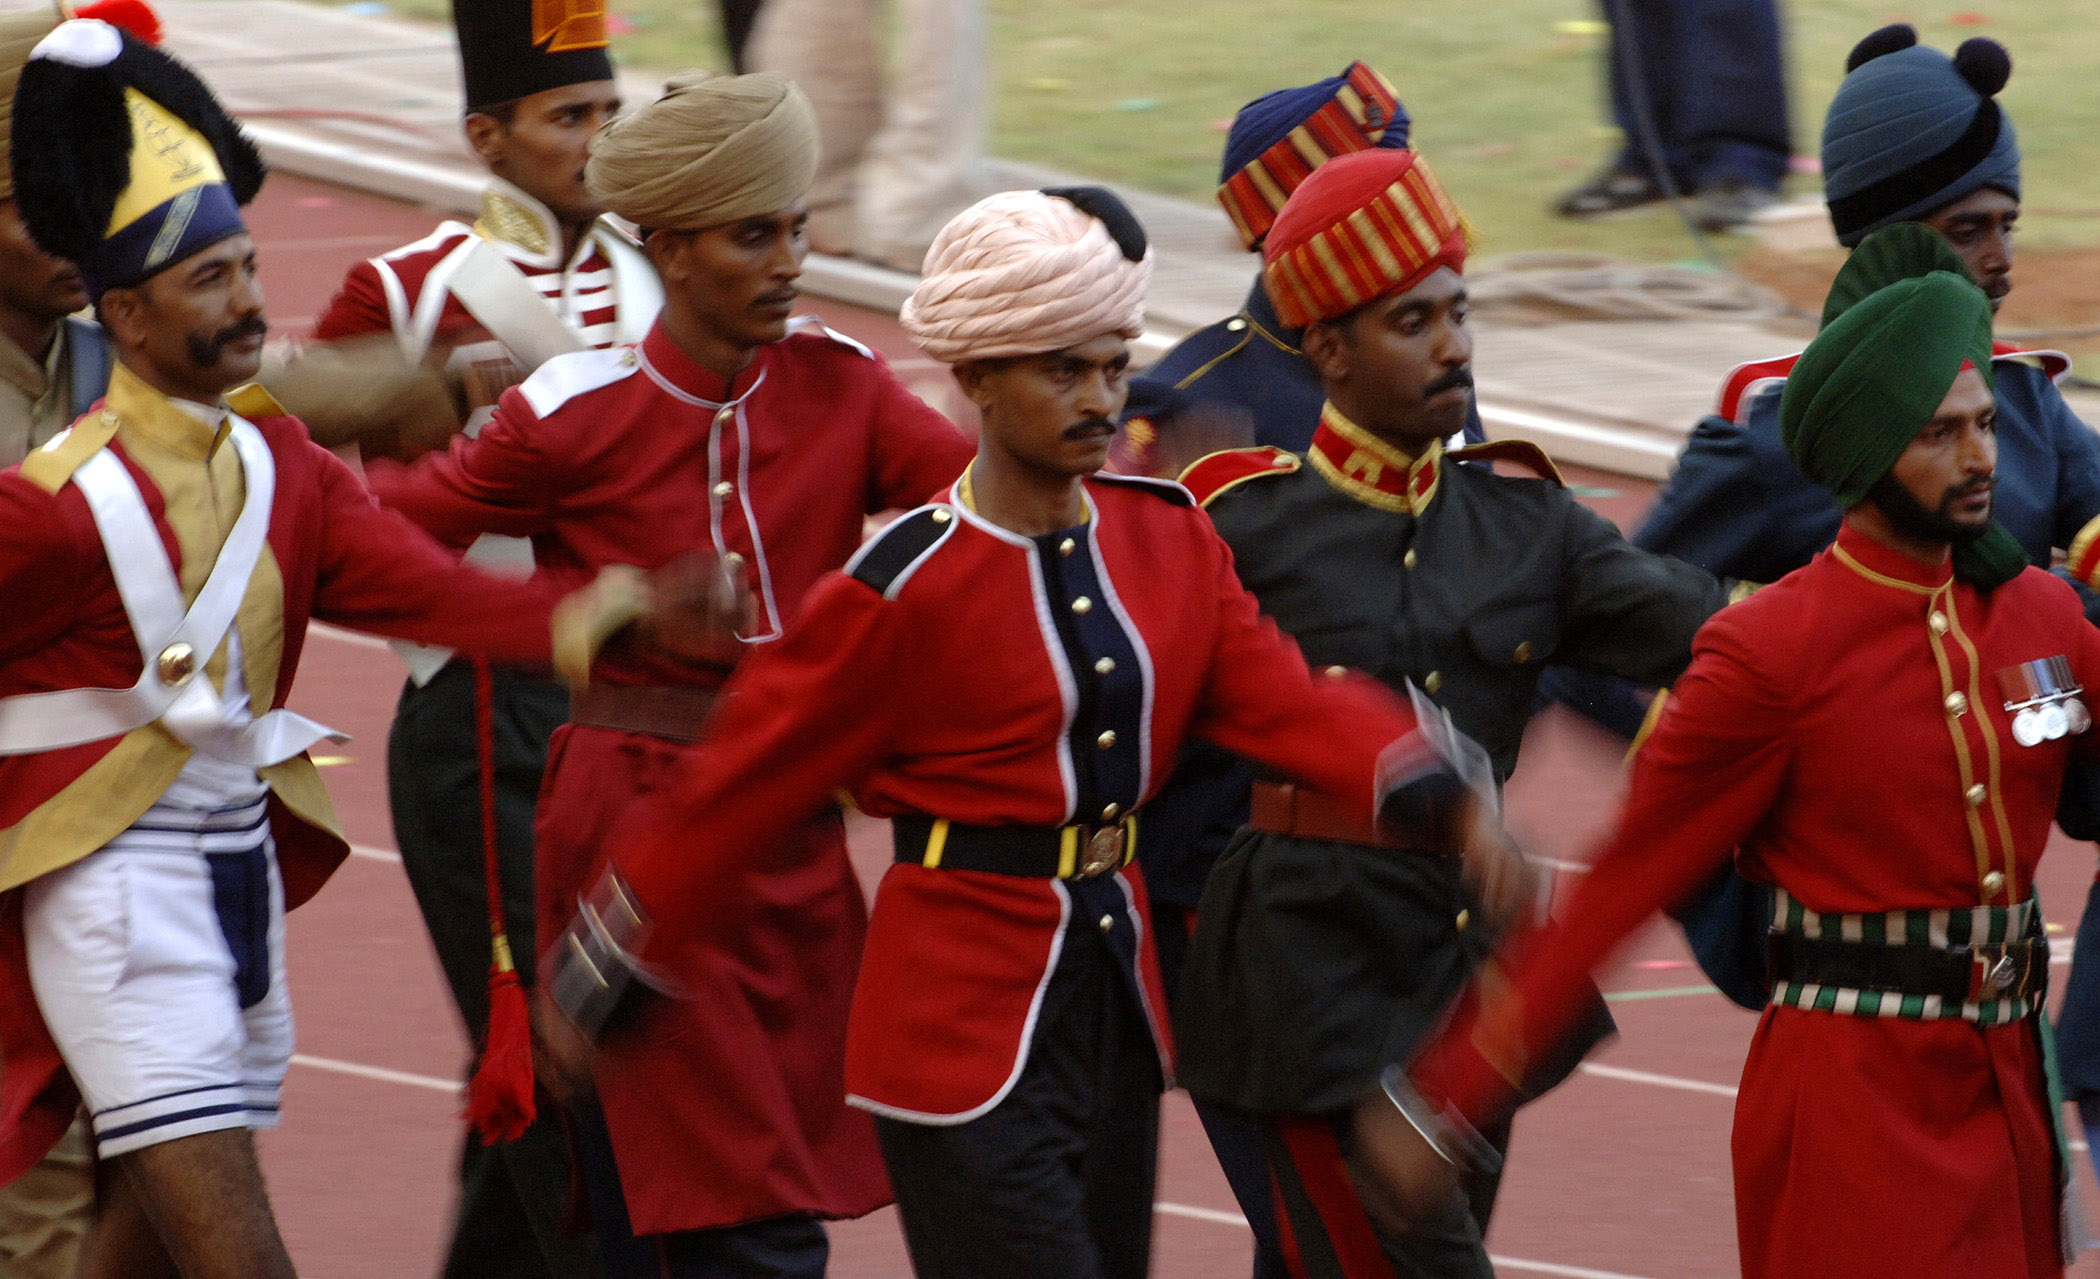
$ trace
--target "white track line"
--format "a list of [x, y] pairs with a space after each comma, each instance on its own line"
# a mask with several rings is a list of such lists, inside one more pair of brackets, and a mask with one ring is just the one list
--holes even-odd
[[1719, 1096], [1734, 1099], [1739, 1090], [1734, 1086], [1585, 1062], [1578, 1067], [1582, 1073], [1627, 1082]]
[[292, 1064], [329, 1072], [456, 1095], [463, 1089], [460, 1081], [304, 1054], [294, 1054], [290, 1059]]
[[310, 636], [334, 640], [355, 646], [387, 650], [391, 650], [391, 642], [383, 639], [354, 632], [322, 622], [310, 622], [308, 632]]
[[[1497, 1269], [1516, 1270], [1562, 1277], [1566, 1279], [1639, 1279], [1639, 1277], [1601, 1270], [1491, 1255], [1489, 1260]], [[1242, 1214], [1159, 1200], [1153, 1207], [1158, 1214], [1247, 1229], [1248, 1223]]]

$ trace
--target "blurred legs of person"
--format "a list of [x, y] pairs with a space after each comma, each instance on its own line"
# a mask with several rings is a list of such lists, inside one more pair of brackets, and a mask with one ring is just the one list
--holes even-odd
[[82, 1242], [95, 1207], [94, 1168], [85, 1121], [76, 1122], [42, 1162], [0, 1190], [0, 1271], [12, 1279], [74, 1279]]
[[[1791, 152], [1780, 29], [1775, 0], [1604, 0], [1604, 11], [1613, 28], [1608, 70], [1614, 120], [1625, 135], [1624, 145], [1603, 171], [1558, 201], [1556, 212], [1571, 218], [1587, 218], [1664, 200], [1666, 175], [1680, 195], [1693, 199], [1693, 214], [1704, 230], [1738, 226], [1772, 201], [1788, 169]], [[1667, 173], [1659, 173], [1647, 144], [1651, 140]]]
[[767, 0], [752, 37], [749, 60], [755, 68], [785, 73], [802, 87], [815, 108], [821, 141], [820, 169], [809, 199], [811, 245], [820, 252], [849, 254], [914, 272], [940, 225], [973, 199], [972, 178], [984, 143], [988, 90], [988, 51], [982, 0], [898, 0], [895, 16], [902, 35], [892, 73], [885, 74], [880, 0]]

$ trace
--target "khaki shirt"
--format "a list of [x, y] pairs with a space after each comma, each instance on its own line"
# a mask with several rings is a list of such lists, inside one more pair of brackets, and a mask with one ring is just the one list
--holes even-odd
[[40, 361], [4, 338], [0, 338], [0, 467], [15, 465], [73, 422], [84, 407], [72, 404], [70, 326], [60, 323], [48, 354]]

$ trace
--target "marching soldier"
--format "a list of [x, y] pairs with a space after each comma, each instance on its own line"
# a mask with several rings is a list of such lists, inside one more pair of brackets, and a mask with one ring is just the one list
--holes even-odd
[[[80, 1273], [98, 1279], [179, 1272], [197, 1279], [290, 1279], [293, 1271], [270, 1211], [250, 1131], [274, 1126], [293, 1037], [283, 958], [284, 910], [309, 898], [349, 851], [306, 749], [332, 732], [284, 708], [309, 617], [528, 662], [549, 660], [555, 593], [546, 583], [503, 580], [463, 566], [406, 521], [377, 508], [349, 469], [310, 440], [303, 424], [251, 387], [267, 327], [241, 208], [264, 176], [257, 152], [187, 67], [99, 21], [72, 20], [38, 43], [15, 96], [14, 198], [39, 246], [75, 264], [105, 323], [116, 361], [102, 406], [0, 477], [0, 589], [12, 603], [0, 624], [0, 1118], [0, 1179], [11, 1180], [41, 1157], [86, 1103], [106, 1193]], [[588, 631], [596, 604], [623, 604], [618, 593], [580, 599], [572, 615]]]
[[2050, 962], [2033, 883], [2068, 760], [2095, 749], [2086, 693], [2100, 677], [2100, 639], [2069, 586], [2030, 564], [2018, 540], [1991, 519], [1995, 443], [1989, 301], [1966, 276], [1938, 270], [1879, 289], [1829, 322], [1790, 372], [1780, 410], [1789, 454], [1847, 513], [1832, 548], [1709, 623], [1638, 755], [1615, 830], [1555, 922], [1513, 943], [1466, 1012], [1404, 1072], [1395, 1064], [1367, 1118], [1366, 1164], [1395, 1197], [1414, 1204], [1482, 1154], [1465, 1133], [1506, 1108], [1512, 1080], [1562, 1033], [1590, 970], [1639, 924], [1732, 858], [1748, 878], [1775, 885], [1767, 954], [1771, 994], [1744, 1067], [1732, 1139], [1738, 1236], [1746, 1279], [1933, 1274], [2026, 1279], [2060, 1275], [2071, 1248], [2058, 1217], [2068, 1178], [2041, 1014]]
[[[610, 654], [555, 732], [536, 828], [540, 947], [553, 943], [622, 811], [666, 783], [711, 713], [720, 684], [742, 653], [775, 643], [815, 582], [856, 552], [869, 514], [919, 504], [952, 481], [972, 453], [966, 436], [911, 394], [869, 349], [792, 312], [806, 246], [803, 203], [817, 159], [810, 110], [798, 89], [778, 75], [676, 79], [665, 96], [601, 133], [587, 170], [594, 197], [643, 229], [643, 248], [667, 293], [663, 315], [637, 346], [557, 357], [508, 393], [483, 431], [409, 467], [367, 469], [378, 497], [454, 546], [491, 532], [531, 539], [543, 572], [580, 577], [609, 564], [663, 565], [695, 553], [719, 559], [748, 605], [719, 649], [680, 662], [622, 648]], [[603, 1119], [586, 1098], [571, 1107], [595, 1224], [614, 1275], [682, 1273], [821, 1276], [827, 1253], [821, 1219], [861, 1216], [888, 1201], [871, 1125], [845, 1106], [841, 1072], [848, 1008], [865, 928], [865, 908], [835, 807], [767, 833], [796, 873], [751, 876], [736, 930], [683, 953], [676, 978], [693, 997], [623, 1048], [597, 1081]]]
[[[383, 341], [411, 364], [442, 365], [468, 411], [468, 430], [479, 430], [501, 393], [555, 355], [640, 341], [663, 304], [658, 276], [630, 236], [610, 221], [582, 179], [588, 144], [620, 108], [600, 5], [546, 5], [524, 0], [459, 0], [453, 7], [465, 91], [467, 139], [491, 174], [475, 222], [446, 221], [415, 243], [355, 265], [313, 332], [312, 357]], [[408, 674], [388, 737], [388, 778], [394, 830], [409, 880], [472, 1043], [483, 1046], [489, 1027], [490, 917], [480, 794], [486, 753], [495, 793], [495, 849], [503, 900], [497, 918], [511, 938], [528, 937], [534, 916], [532, 823], [551, 733], [567, 716], [567, 693], [548, 671], [480, 664], [439, 649], [407, 648]], [[466, 1135], [460, 1161], [461, 1192], [443, 1274], [453, 1279], [534, 1270], [561, 1277], [598, 1273], [590, 1241], [563, 1230], [569, 1179], [568, 1145], [551, 1119], [493, 1146]], [[475, 544], [471, 561], [512, 571], [530, 570], [531, 550], [518, 539], [490, 537]], [[489, 740], [477, 730], [477, 687], [486, 679], [490, 703]]]
[[546, 981], [548, 1037], [567, 1060], [583, 1060], [582, 1035], [607, 1033], [603, 1076], [622, 1034], [607, 1018], [669, 1016], [644, 997], [684, 948], [735, 932], [752, 871], [787, 872], [775, 832], [821, 809], [845, 786], [865, 811], [893, 819], [897, 860], [879, 889], [853, 1011], [844, 1082], [855, 1104], [875, 1114], [915, 1271], [923, 1279], [997, 1275], [1140, 1279], [1148, 1270], [1159, 1095], [1169, 1071], [1162, 999], [1129, 837], [1130, 815], [1156, 790], [1185, 737], [1204, 733], [1405, 829], [1416, 846], [1464, 852], [1483, 873], [1509, 851], [1446, 760], [1462, 747], [1367, 679], [1317, 680], [1233, 577], [1230, 555], [1184, 490], [1169, 482], [1103, 475], [1151, 263], [1142, 227], [1108, 191], [1083, 188], [994, 195], [956, 217], [937, 239], [903, 322], [923, 350], [949, 364], [985, 421], [977, 455], [955, 487], [883, 530], [846, 568], [818, 583], [783, 639], [754, 653], [731, 683], [709, 740], [605, 846], [609, 865], [562, 940], [560, 970]]
[[[1240, 579], [1315, 665], [1335, 675], [1360, 669], [1398, 690], [1414, 686], [1485, 750], [1494, 786], [1511, 775], [1543, 663], [1562, 662], [1661, 681], [1683, 668], [1696, 627], [1726, 601], [1721, 585], [1700, 570], [1630, 548], [1608, 523], [1575, 501], [1537, 447], [1514, 441], [1446, 451], [1472, 400], [1463, 264], [1468, 250], [1459, 213], [1416, 152], [1378, 149], [1328, 161], [1296, 191], [1267, 235], [1265, 285], [1283, 320], [1300, 329], [1327, 401], [1304, 455], [1271, 448], [1230, 451], [1199, 461], [1184, 477], [1232, 550]], [[1314, 790], [1256, 781], [1250, 826], [1234, 836], [1203, 890], [1177, 1012], [1184, 1083], [1198, 1100], [1258, 1123], [1292, 1235], [1311, 1275], [1488, 1275], [1482, 1240], [1496, 1182], [1484, 1175], [1427, 1221], [1408, 1225], [1349, 1194], [1341, 1163], [1353, 1145], [1352, 1108], [1375, 1090], [1378, 1068], [1428, 1033], [1492, 943], [1497, 923], [1451, 864], [1383, 836], [1357, 808]], [[1208, 815], [1214, 828], [1248, 811], [1237, 795]], [[1528, 473], [1519, 479], [1460, 462], [1500, 460]], [[1532, 1093], [1556, 1082], [1570, 1061], [1527, 1082]]]

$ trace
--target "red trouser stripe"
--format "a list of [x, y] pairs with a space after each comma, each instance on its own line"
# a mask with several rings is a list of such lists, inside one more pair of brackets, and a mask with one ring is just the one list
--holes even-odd
[[1269, 1148], [1289, 1264], [1295, 1279], [1390, 1279], [1394, 1273], [1353, 1185], [1335, 1129], [1336, 1120], [1307, 1116], [1282, 1116], [1269, 1121]]

